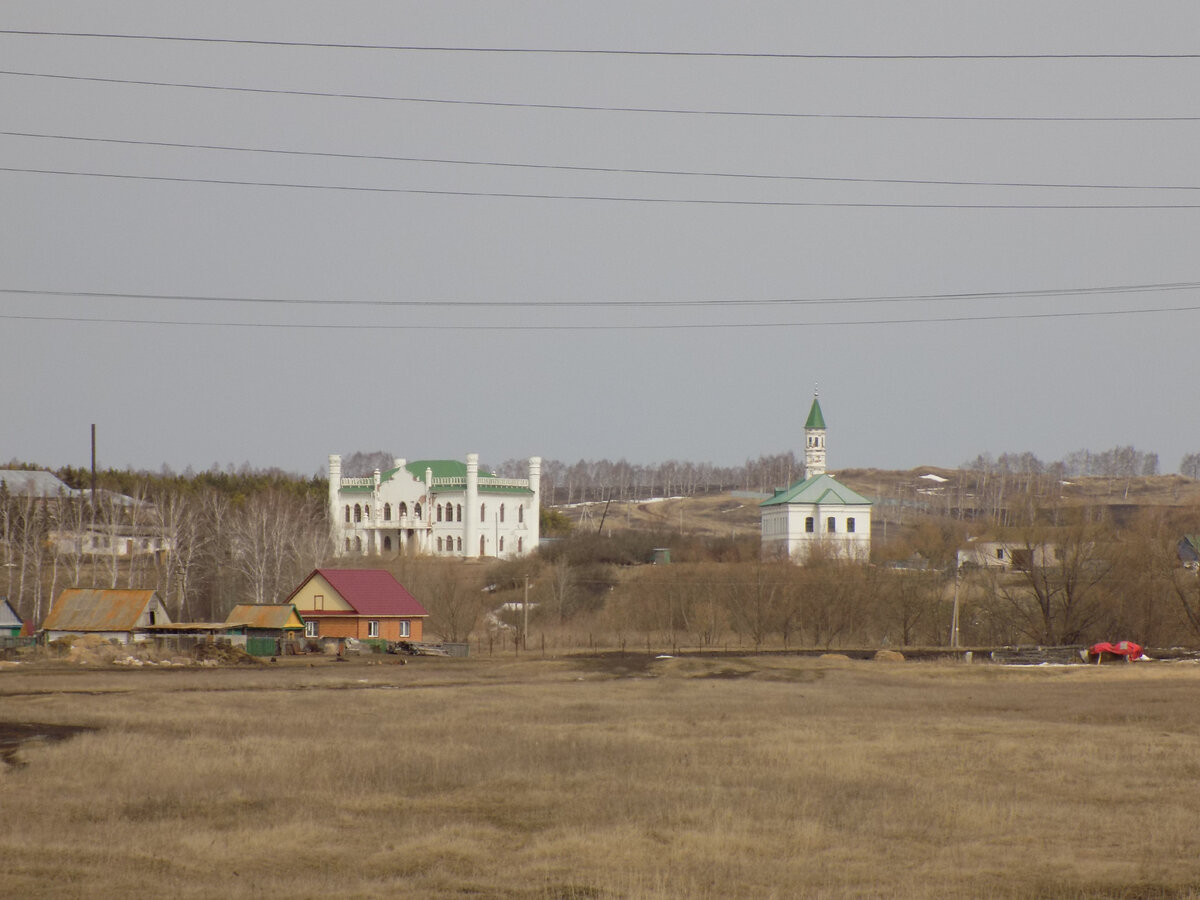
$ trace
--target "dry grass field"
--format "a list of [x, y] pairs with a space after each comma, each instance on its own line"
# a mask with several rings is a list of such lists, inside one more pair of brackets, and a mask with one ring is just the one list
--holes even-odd
[[632, 658], [528, 661], [418, 659], [405, 666], [331, 662], [238, 669], [138, 671], [34, 668], [0, 672], [0, 721], [92, 726], [70, 740], [25, 744], [0, 774], [0, 895], [15, 897], [454, 897], [501, 898], [1073, 897], [1200, 898], [1200, 668], [1188, 663], [1021, 669], [979, 665], [857, 662], [834, 659], [657, 660]]

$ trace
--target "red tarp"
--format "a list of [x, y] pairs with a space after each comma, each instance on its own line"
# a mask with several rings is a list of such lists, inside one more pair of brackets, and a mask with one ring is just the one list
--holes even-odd
[[1130, 661], [1138, 659], [1143, 655], [1143, 648], [1134, 642], [1122, 640], [1116, 643], [1102, 642], [1094, 644], [1089, 650], [1089, 656], [1098, 657], [1103, 653], [1126, 657]]

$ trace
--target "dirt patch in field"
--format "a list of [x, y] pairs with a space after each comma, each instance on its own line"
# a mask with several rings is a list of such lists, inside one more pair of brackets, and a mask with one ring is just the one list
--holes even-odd
[[17, 753], [25, 744], [38, 741], [55, 742], [69, 739], [80, 733], [97, 730], [88, 726], [56, 725], [52, 724], [0, 722], [0, 761], [13, 768], [23, 767], [26, 763], [18, 758]]

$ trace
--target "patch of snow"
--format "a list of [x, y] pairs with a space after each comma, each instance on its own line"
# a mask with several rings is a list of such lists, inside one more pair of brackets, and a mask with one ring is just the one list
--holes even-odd
[[933, 481], [939, 483], [946, 483], [948, 479], [932, 473], [928, 473], [920, 476], [921, 479]]

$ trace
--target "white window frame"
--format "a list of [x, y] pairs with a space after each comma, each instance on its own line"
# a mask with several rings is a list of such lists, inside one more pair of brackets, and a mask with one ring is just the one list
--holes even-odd
[[368, 620], [368, 638], [378, 638], [380, 635], [380, 622], [377, 620]]
[[405, 638], [409, 637], [411, 633], [410, 624], [409, 620], [401, 620], [399, 623], [399, 635], [401, 638]]
[[319, 629], [318, 622], [314, 620], [305, 621], [305, 638], [315, 638], [319, 636]]

